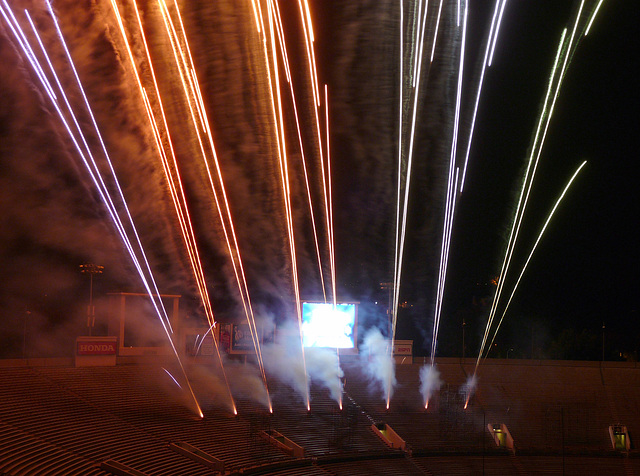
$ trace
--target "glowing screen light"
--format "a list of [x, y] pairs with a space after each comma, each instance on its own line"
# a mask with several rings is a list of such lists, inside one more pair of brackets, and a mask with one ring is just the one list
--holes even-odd
[[303, 302], [302, 307], [302, 330], [304, 347], [327, 347], [344, 349], [349, 348], [355, 348], [356, 316], [356, 304], [352, 303], [347, 304], [343, 303], [339, 304], [325, 303]]

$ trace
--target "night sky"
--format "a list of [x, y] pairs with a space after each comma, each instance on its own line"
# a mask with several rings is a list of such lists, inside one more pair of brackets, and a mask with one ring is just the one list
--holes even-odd
[[[516, 256], [522, 262], [558, 195], [580, 162], [589, 161], [554, 217], [531, 262], [497, 340], [503, 355], [551, 357], [554, 341], [565, 330], [599, 336], [604, 321], [613, 351], [614, 334], [636, 341], [640, 331], [636, 298], [639, 287], [637, 155], [638, 145], [638, 94], [632, 77], [636, 55], [633, 34], [640, 8], [632, 1], [605, 1], [588, 37], [582, 39], [568, 69], [550, 126]], [[42, 355], [56, 354], [59, 342], [71, 341], [81, 332], [88, 291], [87, 277], [79, 274], [78, 265], [89, 260], [106, 266], [94, 289], [99, 302], [111, 291], [137, 290], [141, 287], [96, 195], [38, 84], [16, 50], [3, 19], [0, 28], [0, 234], [0, 278], [0, 330], [5, 356], [19, 356], [26, 328]], [[392, 280], [397, 146], [398, 66], [397, 2], [376, 0], [348, 2], [322, 0], [311, 5], [317, 36], [318, 74], [330, 93], [338, 290], [339, 299], [360, 301], [362, 322], [373, 326], [384, 314], [384, 295], [378, 284]], [[467, 356], [473, 354], [487, 317], [486, 299], [494, 292], [490, 280], [498, 274], [533, 133], [560, 35], [578, 2], [549, 0], [507, 3], [492, 67], [486, 73], [466, 182], [455, 217], [438, 350], [441, 355], [460, 355], [462, 320], [466, 321]], [[258, 98], [264, 86], [250, 55], [252, 13], [230, 0], [216, 4], [189, 2], [183, 12], [219, 151], [228, 180], [257, 309], [270, 317], [284, 320], [293, 300], [284, 234], [274, 179], [264, 107]], [[196, 317], [199, 312], [194, 289], [142, 117], [128, 74], [117, 59], [109, 4], [85, 2], [82, 16], [73, 2], [55, 2], [62, 26], [115, 161], [164, 293], [182, 293], [185, 312]], [[415, 173], [410, 203], [406, 263], [400, 296], [410, 305], [400, 313], [399, 338], [415, 338], [420, 353], [430, 342], [445, 188], [443, 178], [449, 151], [459, 38], [450, 24], [446, 24], [420, 104]], [[208, 199], [202, 198], [202, 181], [196, 168], [191, 168], [189, 201], [200, 206], [195, 216], [214, 303], [221, 321], [236, 320], [237, 304], [231, 276]], [[461, 136], [466, 138], [479, 74], [479, 59], [489, 27], [490, 2], [471, 2], [461, 117]], [[295, 79], [303, 77], [295, 2], [282, 2]], [[301, 238], [301, 271], [304, 299], [321, 296], [313, 272], [313, 255], [306, 231]], [[32, 8], [39, 24], [46, 25], [46, 16], [39, 1], [11, 2], [15, 9]], [[193, 153], [193, 140], [177, 145], [182, 158]], [[56, 41], [50, 27], [44, 27], [46, 41]], [[637, 352], [637, 344], [621, 343], [618, 347]], [[180, 128], [178, 103], [173, 121]], [[312, 115], [302, 101], [303, 118]]]
[[[639, 232], [634, 224], [638, 216], [639, 195], [635, 183], [638, 120], [631, 111], [637, 110], [639, 97], [633, 85], [630, 65], [636, 55], [629, 36], [631, 25], [638, 17], [638, 8], [630, 2], [606, 2], [589, 35], [582, 40], [567, 73], [550, 126], [531, 200], [531, 211], [526, 216], [521, 250], [527, 253], [555, 200], [573, 172], [584, 159], [588, 162], [554, 216], [527, 270], [506, 320], [513, 324], [501, 335], [503, 347], [518, 347], [521, 355], [528, 356], [530, 346], [523, 344], [522, 334], [531, 335], [536, 326], [543, 328], [546, 339], [567, 329], [599, 334], [603, 323], [610, 331], [637, 338], [639, 330], [637, 299], [639, 254], [637, 247]], [[462, 200], [456, 230], [459, 246], [454, 245], [448, 309], [455, 312], [457, 295], [463, 299], [476, 282], [486, 281], [492, 269], [497, 275], [497, 256], [502, 256], [503, 241], [524, 154], [527, 150], [558, 36], [570, 10], [570, 2], [515, 2], [506, 8], [495, 67], [487, 77], [487, 93], [482, 103], [470, 174], [469, 196]]]

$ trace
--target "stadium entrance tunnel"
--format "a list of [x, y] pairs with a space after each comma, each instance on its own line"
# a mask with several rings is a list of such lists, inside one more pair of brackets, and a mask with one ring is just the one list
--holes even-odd
[[207, 453], [196, 447], [185, 442], [172, 442], [167, 446], [172, 450], [195, 461], [208, 467], [217, 472], [224, 473], [225, 469], [225, 466], [223, 461]]
[[379, 422], [371, 425], [373, 432], [388, 446], [393, 449], [399, 449], [406, 452], [406, 443], [390, 426], [383, 422]]
[[148, 474], [144, 472], [137, 470], [115, 460], [109, 459], [110, 460], [103, 461], [100, 466], [101, 470], [112, 474], [118, 476], [148, 476]]
[[504, 424], [488, 424], [487, 427], [495, 442], [498, 447], [507, 449], [512, 452], [515, 452], [514, 442], [512, 437], [506, 425]]
[[613, 449], [617, 451], [628, 452], [631, 446], [630, 438], [626, 426], [618, 424], [616, 425], [609, 425], [609, 433]]
[[275, 430], [264, 430], [259, 433], [259, 436], [266, 440], [271, 444], [290, 456], [297, 458], [303, 458], [305, 453], [304, 448]]

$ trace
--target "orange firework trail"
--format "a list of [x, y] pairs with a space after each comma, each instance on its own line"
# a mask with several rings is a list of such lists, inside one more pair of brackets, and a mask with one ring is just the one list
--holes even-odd
[[[157, 106], [158, 113], [156, 114], [141, 80], [127, 35], [123, 20], [116, 3], [112, 0], [112, 5], [133, 72], [145, 106], [168, 186], [174, 206], [187, 252], [205, 312], [210, 325], [215, 325], [212, 308], [208, 293], [203, 269], [187, 204], [171, 137], [157, 80], [136, 2], [132, 0], [132, 5], [136, 15], [137, 22], [153, 84]], [[219, 350], [217, 349], [225, 381], [227, 380]], [[235, 405], [227, 382], [232, 407], [235, 414]], [[156, 120], [156, 116], [160, 116], [161, 121]], [[213, 338], [217, 348], [217, 341]], [[163, 128], [158, 125], [159, 121]]]
[[[336, 286], [335, 265], [333, 239], [333, 221], [331, 203], [330, 167], [329, 154], [330, 154], [329, 143], [328, 102], [328, 96], [327, 87], [325, 86], [326, 142], [326, 150], [327, 156], [326, 167], [323, 153], [322, 138], [319, 115], [320, 99], [317, 72], [315, 58], [313, 25], [312, 24], [309, 6], [307, 0], [304, 0], [304, 4], [299, 0], [299, 7], [302, 24], [305, 37], [305, 45], [307, 54], [308, 68], [311, 86], [316, 98], [316, 107], [313, 108], [314, 112], [320, 164], [323, 188], [324, 206], [326, 222], [327, 236], [329, 247], [330, 264], [332, 284], [332, 294], [334, 305], [337, 301], [336, 292]], [[327, 171], [325, 174], [325, 167]]]
[[[331, 182], [331, 164], [330, 143], [329, 110], [328, 87], [325, 83], [324, 94], [325, 92], [325, 111], [326, 133], [327, 164], [328, 190], [327, 192], [329, 205], [328, 213], [329, 219], [329, 243], [333, 290], [332, 288], [333, 302], [334, 310], [337, 305], [336, 285], [335, 266], [335, 257], [333, 219], [332, 197], [331, 194], [332, 189]], [[340, 410], [343, 408], [342, 393], [341, 391], [338, 402]], [[336, 348], [336, 352], [339, 357], [339, 348]]]
[[[271, 0], [267, 0], [264, 9], [260, 1], [252, 0], [252, 6], [256, 23], [256, 28], [261, 37], [265, 68], [267, 73], [270, 101], [275, 131], [276, 145], [283, 199], [291, 262], [293, 289], [296, 305], [305, 378], [307, 378], [303, 344], [300, 287], [298, 271], [296, 244], [296, 226], [293, 219], [290, 154], [287, 145], [287, 132], [285, 126], [285, 118], [288, 108], [286, 104], [288, 100], [295, 119], [298, 145], [300, 152], [308, 206], [322, 291], [326, 302], [327, 296], [323, 267], [314, 209], [308, 163], [309, 159], [303, 139], [302, 128], [298, 112], [298, 103], [291, 73], [286, 38], [278, 2]], [[328, 113], [326, 102], [325, 107], [326, 145], [322, 135], [319, 109], [321, 105], [313, 44], [313, 31], [309, 6], [306, 2], [298, 1], [300, 17], [304, 34], [308, 73], [315, 121], [314, 125], [324, 201], [324, 213], [326, 224], [332, 294], [332, 300], [336, 302], [335, 265], [333, 240], [330, 181], [327, 177], [330, 173], [328, 142]], [[281, 87], [282, 75], [287, 80], [289, 93], [287, 99]], [[311, 407], [307, 393], [307, 408]], [[325, 164], [325, 149], [328, 157]], [[325, 88], [325, 98], [329, 95]], [[279, 74], [282, 67], [284, 75]]]
[[[187, 206], [178, 166], [163, 104], [159, 91], [157, 80], [147, 45], [147, 41], [142, 26], [137, 6], [134, 0], [133, 3], [151, 74], [164, 133], [161, 130], [157, 120], [147, 92], [142, 83], [127, 35], [123, 21], [116, 3], [112, 0], [111, 2], [139, 90], [144, 102], [147, 115], [150, 123], [169, 189], [179, 222], [184, 241], [192, 267], [203, 305], [207, 311], [207, 315], [212, 315], [211, 307], [205, 282], [204, 275], [195, 240], [195, 236]], [[165, 149], [163, 137], [166, 139], [168, 151]]]
[[[277, 21], [279, 44], [290, 92], [291, 101], [296, 124], [297, 135], [306, 190], [309, 213], [314, 240], [315, 249], [318, 266], [320, 282], [325, 302], [327, 301], [327, 296], [318, 234], [315, 216], [306, 155], [302, 137], [302, 133], [293, 81], [291, 77], [284, 33], [282, 26], [282, 22], [279, 13], [278, 9]], [[316, 111], [316, 125], [318, 120], [317, 109]], [[320, 154], [322, 144], [319, 140]], [[334, 297], [335, 295], [335, 285], [334, 287]]]
[[[290, 84], [291, 97], [296, 111], [295, 100], [286, 50], [286, 44], [277, 2], [267, 2], [266, 10], [269, 28], [265, 28], [262, 14], [263, 10], [259, 2], [251, 2], [256, 22], [257, 31], [262, 34], [265, 57], [265, 64], [268, 72], [272, 108], [276, 130], [277, 145], [282, 186], [289, 239], [290, 252], [292, 259], [292, 271], [294, 290], [296, 297], [297, 307], [300, 308], [299, 287], [293, 214], [291, 203], [291, 185], [289, 159], [286, 143], [284, 120], [283, 95], [280, 86], [280, 76], [278, 72], [277, 49], [275, 44], [279, 44], [287, 79]], [[315, 238], [317, 243], [317, 234], [315, 230], [315, 220], [313, 216], [313, 206], [310, 200], [310, 208]], [[306, 181], [308, 191], [307, 195], [311, 198], [307, 177]], [[319, 247], [316, 243], [316, 253], [319, 257]], [[318, 150], [322, 151], [321, 139], [319, 139], [320, 146]], [[296, 113], [296, 120], [299, 129], [299, 120]], [[322, 267], [319, 259], [319, 268], [322, 273]], [[299, 140], [301, 143], [301, 135], [299, 131]], [[318, 135], [320, 136], [319, 128], [317, 124]], [[302, 164], [306, 172], [306, 164]], [[298, 315], [300, 323], [302, 317]], [[305, 149], [301, 144], [301, 150]], [[320, 123], [316, 119], [316, 124]], [[305, 18], [309, 19], [308, 14]]]
[[276, 53], [275, 32], [275, 24], [277, 20], [277, 16], [274, 3], [269, 0], [268, 5], [269, 19], [269, 30], [271, 34], [271, 56], [273, 64], [273, 74], [271, 83], [273, 84], [272, 96], [275, 91], [274, 114], [276, 118], [276, 127], [278, 142], [278, 156], [284, 203], [288, 234], [289, 245], [292, 269], [292, 274], [301, 349], [305, 379], [306, 400], [307, 410], [310, 410], [310, 400], [308, 379], [303, 341], [302, 327], [301, 304], [297, 263], [297, 257], [291, 199], [291, 186], [289, 174], [288, 157], [285, 137], [284, 116], [279, 72]]
[[[286, 147], [284, 132], [284, 125], [280, 79], [278, 71], [276, 39], [277, 20], [276, 9], [272, 1], [267, 1], [266, 14], [268, 25], [268, 29], [264, 26], [263, 10], [259, 2], [253, 3], [258, 32], [261, 36], [263, 49], [264, 63], [267, 73], [270, 103], [273, 116], [277, 149], [278, 165], [280, 172], [281, 185], [284, 199], [284, 211], [287, 224], [288, 238], [292, 270], [293, 287], [300, 333], [301, 351], [305, 379], [306, 399], [307, 409], [310, 410], [310, 404], [306, 364], [302, 342], [301, 311], [301, 303], [298, 279], [297, 262], [293, 226], [293, 219], [291, 211], [291, 200]], [[280, 43], [284, 45], [284, 39], [280, 36]]]
[[325, 110], [326, 132], [326, 137], [327, 177], [327, 183], [325, 196], [328, 200], [328, 214], [327, 212], [328, 220], [329, 247], [332, 283], [332, 292], [334, 308], [337, 304], [335, 257], [334, 237], [332, 197], [331, 170], [330, 137], [328, 87], [325, 83], [324, 93], [325, 91]]
[[[307, 54], [308, 70], [314, 101], [314, 120], [318, 153], [323, 186], [324, 207], [326, 222], [328, 248], [330, 267], [330, 274], [332, 282], [333, 301], [336, 302], [335, 277], [335, 264], [333, 246], [331, 206], [330, 172], [328, 157], [325, 165], [323, 142], [319, 113], [320, 103], [318, 92], [318, 82], [315, 60], [313, 29], [308, 4], [298, 1], [299, 9], [305, 40], [305, 46]], [[277, 2], [274, 2], [275, 18], [282, 60], [289, 85], [291, 99], [298, 135], [298, 140], [301, 156], [308, 202], [321, 283], [324, 299], [327, 301], [323, 269], [312, 197], [309, 181], [307, 162], [302, 136], [297, 104], [286, 46], [286, 40]], [[326, 126], [326, 151], [329, 155], [328, 121], [327, 115]], [[328, 105], [325, 100], [325, 110], [328, 115]], [[327, 93], [325, 88], [325, 98], [327, 98]]]
[[[47, 6], [76, 82], [84, 102], [85, 112], [90, 116], [96, 135], [100, 142], [105, 162], [108, 166], [120, 205], [124, 210], [128, 219], [130, 232], [120, 218], [119, 213], [108, 186], [107, 186], [85, 137], [75, 113], [59, 80], [48, 54], [28, 13], [26, 15], [48, 64], [66, 108], [66, 112], [62, 110], [52, 87], [12, 12], [5, 1], [4, 7], [0, 6], [2, 14], [42, 83], [55, 108], [62, 123], [67, 131], [90, 175], [128, 251], [145, 287], [182, 371], [199, 416], [203, 415], [174, 344], [171, 334], [170, 324], [161, 300], [145, 253], [115, 173], [90, 105], [61, 31], [55, 13], [47, 1]], [[74, 132], [65, 116], [69, 116], [75, 125], [76, 131]], [[135, 236], [137, 247], [130, 241], [129, 232]], [[144, 260], [146, 271], [140, 262], [140, 258]], [[78, 139], [82, 142], [83, 146], [79, 144]]]

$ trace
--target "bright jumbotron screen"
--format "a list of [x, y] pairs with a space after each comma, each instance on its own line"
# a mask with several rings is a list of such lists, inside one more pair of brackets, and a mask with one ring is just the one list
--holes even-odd
[[356, 303], [343, 303], [335, 305], [330, 303], [302, 302], [302, 330], [304, 347], [326, 347], [347, 349], [355, 347], [356, 317]]

